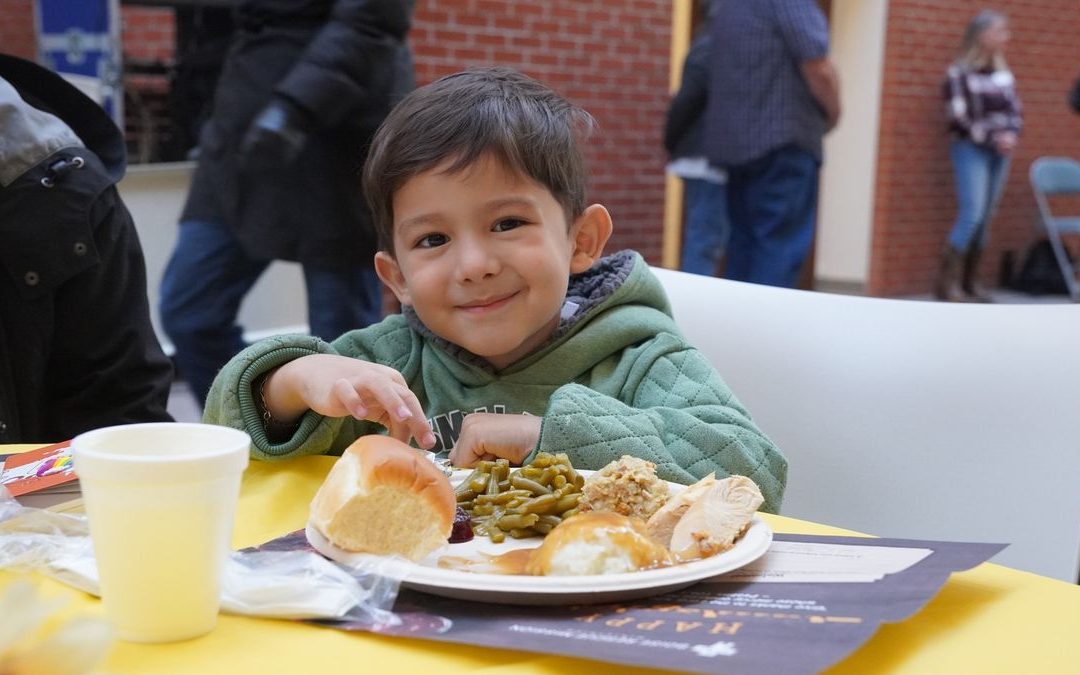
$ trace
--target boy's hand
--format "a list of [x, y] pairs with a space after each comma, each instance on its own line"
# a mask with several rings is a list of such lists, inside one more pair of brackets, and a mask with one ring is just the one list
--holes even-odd
[[473, 413], [464, 417], [460, 434], [450, 454], [450, 459], [453, 466], [462, 467], [472, 467], [482, 460], [492, 460], [498, 458], [505, 458], [515, 465], [520, 465], [523, 459], [534, 450], [540, 438], [542, 417], [530, 415], [513, 414]]
[[357, 419], [373, 421], [386, 427], [392, 437], [405, 442], [412, 436], [422, 448], [434, 447], [435, 439], [418, 400], [398, 371], [382, 365], [336, 355], [319, 354], [302, 357], [282, 366], [268, 376], [264, 388], [266, 406], [274, 418], [286, 423], [296, 419], [308, 409], [329, 417], [351, 416]]

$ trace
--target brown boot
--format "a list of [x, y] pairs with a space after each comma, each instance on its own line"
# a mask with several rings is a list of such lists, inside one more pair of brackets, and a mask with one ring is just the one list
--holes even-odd
[[948, 302], [967, 302], [968, 298], [961, 285], [961, 269], [963, 265], [963, 255], [956, 251], [950, 246], [946, 246], [943, 256], [941, 268], [934, 289], [934, 295], [940, 300]]
[[989, 292], [978, 280], [978, 270], [983, 251], [980, 246], [972, 246], [965, 254], [962, 277], [962, 289], [969, 297], [969, 302], [988, 303], [992, 302]]

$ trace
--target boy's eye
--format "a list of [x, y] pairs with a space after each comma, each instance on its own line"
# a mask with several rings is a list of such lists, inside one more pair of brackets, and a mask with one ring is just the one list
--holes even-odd
[[414, 246], [418, 248], [432, 248], [444, 245], [450, 240], [446, 235], [434, 233], [426, 235], [418, 239]]
[[526, 221], [520, 218], [503, 218], [496, 222], [493, 228], [494, 231], [498, 232], [511, 230], [524, 225]]

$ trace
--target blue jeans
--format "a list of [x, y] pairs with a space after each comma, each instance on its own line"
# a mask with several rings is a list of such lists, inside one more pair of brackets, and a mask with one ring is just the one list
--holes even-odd
[[730, 228], [728, 223], [726, 189], [725, 185], [707, 180], [683, 178], [685, 189], [686, 221], [683, 236], [683, 242], [681, 258], [681, 269], [687, 272], [704, 275], [715, 275], [718, 264], [725, 251]]
[[[180, 224], [178, 240], [162, 280], [160, 310], [163, 327], [175, 346], [174, 358], [180, 373], [188, 382], [202, 405], [215, 376], [228, 360], [246, 346], [236, 320], [242, 300], [269, 265], [271, 261], [249, 258], [226, 226], [209, 222], [187, 221]], [[310, 333], [330, 341], [350, 330], [374, 323], [381, 318], [381, 286], [372, 264], [332, 270], [316, 265], [304, 266]]]
[[817, 206], [819, 162], [812, 154], [792, 144], [773, 151], [763, 157], [745, 164], [728, 167], [727, 193], [731, 230], [725, 277], [730, 279], [775, 286], [795, 287], [813, 241]]
[[1010, 158], [991, 149], [966, 140], [956, 140], [951, 143], [950, 154], [954, 167], [958, 206], [958, 213], [949, 237], [949, 244], [955, 251], [963, 253], [972, 248], [984, 248], [987, 242], [989, 225], [1007, 178]]

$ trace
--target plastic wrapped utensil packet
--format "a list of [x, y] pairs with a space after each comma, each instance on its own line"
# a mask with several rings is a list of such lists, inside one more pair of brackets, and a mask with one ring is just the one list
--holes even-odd
[[[348, 615], [352, 618], [369, 619], [372, 624], [392, 625], [398, 621], [391, 611], [401, 582], [403, 566], [393, 559], [374, 559], [368, 566], [345, 569], [310, 551], [239, 551], [231, 554], [222, 577], [221, 610], [234, 614], [289, 619], [335, 619]], [[22, 506], [0, 486], [0, 568], [24, 572], [35, 571], [91, 594], [99, 595], [97, 569], [85, 517]]]
[[401, 582], [403, 566], [388, 558], [374, 560], [369, 566], [347, 570], [311, 551], [240, 551], [232, 554], [225, 570], [221, 599], [223, 610], [235, 614], [280, 618], [307, 619], [341, 618], [347, 614], [351, 617], [369, 618], [372, 624], [392, 625], [398, 621], [391, 611]]

